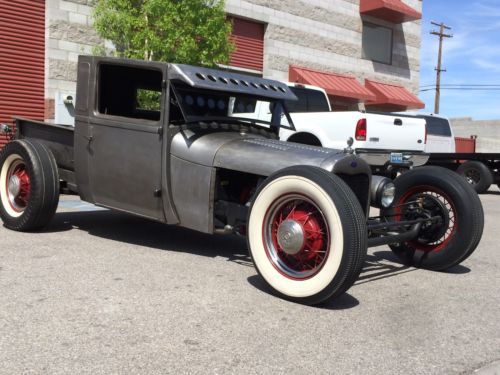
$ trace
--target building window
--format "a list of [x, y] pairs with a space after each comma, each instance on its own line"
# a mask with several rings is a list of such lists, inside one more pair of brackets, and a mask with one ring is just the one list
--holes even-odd
[[255, 73], [262, 72], [263, 68], [264, 44], [265, 25], [261, 23], [235, 17], [229, 16], [227, 17], [233, 24], [233, 28], [230, 39], [234, 44], [235, 48], [231, 55], [229, 65], [233, 67], [243, 68]]
[[393, 31], [390, 28], [370, 23], [365, 22], [363, 23], [362, 42], [362, 58], [386, 64], [392, 64]]

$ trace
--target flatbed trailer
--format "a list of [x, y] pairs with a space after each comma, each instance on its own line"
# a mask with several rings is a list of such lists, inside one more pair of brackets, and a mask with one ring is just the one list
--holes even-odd
[[433, 165], [443, 167], [454, 171], [466, 178], [478, 193], [482, 193], [488, 190], [492, 184], [500, 185], [500, 153], [430, 153], [428, 161], [426, 165]]

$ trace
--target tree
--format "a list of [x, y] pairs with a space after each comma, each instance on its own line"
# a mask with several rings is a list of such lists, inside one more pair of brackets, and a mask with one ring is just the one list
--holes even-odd
[[115, 49], [114, 54], [121, 57], [209, 66], [214, 66], [218, 63], [224, 64], [228, 62], [233, 46], [229, 39], [232, 26], [226, 19], [224, 8], [224, 0], [96, 0], [93, 14], [94, 26], [99, 36], [114, 43]]

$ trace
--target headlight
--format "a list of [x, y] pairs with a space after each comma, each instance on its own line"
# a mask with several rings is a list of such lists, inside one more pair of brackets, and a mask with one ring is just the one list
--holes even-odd
[[380, 200], [381, 204], [384, 208], [388, 207], [393, 203], [395, 195], [395, 187], [394, 183], [391, 182], [383, 186], [382, 193], [382, 195]]
[[391, 179], [386, 177], [378, 176], [372, 176], [371, 189], [371, 205], [380, 208], [386, 208], [390, 206], [393, 202], [395, 195], [395, 186]]

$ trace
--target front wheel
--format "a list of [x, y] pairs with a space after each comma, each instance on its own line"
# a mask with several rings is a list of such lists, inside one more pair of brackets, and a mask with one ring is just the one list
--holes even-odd
[[256, 193], [250, 210], [248, 224], [248, 240], [250, 252], [256, 269], [268, 285], [279, 295], [287, 299], [306, 304], [317, 304], [342, 294], [354, 283], [360, 272], [367, 252], [367, 239], [366, 220], [360, 205], [351, 189], [338, 177], [324, 170], [314, 167], [299, 166], [285, 169], [271, 176], [261, 185]]
[[390, 244], [392, 251], [407, 264], [434, 270], [445, 270], [460, 263], [473, 253], [479, 243], [482, 235], [484, 223], [484, 216], [482, 206], [477, 194], [465, 180], [449, 170], [438, 167], [421, 167], [412, 170], [400, 176], [394, 181], [397, 193], [392, 207], [382, 210], [381, 214], [387, 221], [402, 221], [435, 218], [432, 222], [427, 222], [422, 226], [416, 239], [406, 242]]

